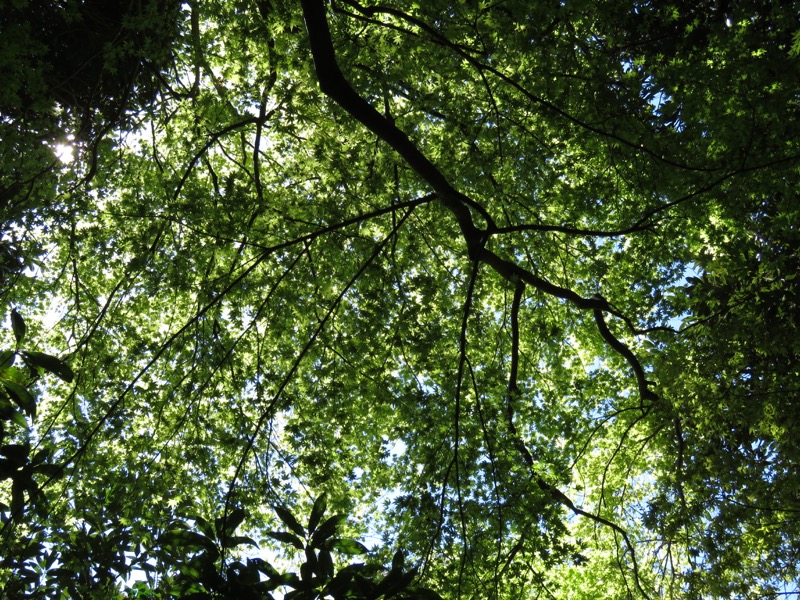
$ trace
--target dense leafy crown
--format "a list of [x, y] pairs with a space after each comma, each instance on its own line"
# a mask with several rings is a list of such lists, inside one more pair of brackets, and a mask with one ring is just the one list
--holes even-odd
[[[8, 315], [0, 361], [0, 586], [12, 597], [155, 597], [435, 598], [517, 598], [773, 597], [797, 592], [800, 558], [800, 231], [800, 4], [775, 0], [625, 1], [214, 0], [125, 2], [10, 0], [0, 16], [0, 288]], [[352, 537], [372, 548], [363, 568], [340, 555], [365, 551]], [[325, 501], [338, 515], [321, 524]]]

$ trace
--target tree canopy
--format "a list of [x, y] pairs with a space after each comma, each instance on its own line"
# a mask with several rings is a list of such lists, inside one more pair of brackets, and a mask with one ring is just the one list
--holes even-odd
[[139, 0], [4, 1], [0, 23], [0, 289], [8, 315], [0, 349], [0, 586], [14, 597], [373, 598], [774, 598], [798, 593], [800, 555], [800, 31], [798, 2], [771, 0], [634, 1], [410, 0]]

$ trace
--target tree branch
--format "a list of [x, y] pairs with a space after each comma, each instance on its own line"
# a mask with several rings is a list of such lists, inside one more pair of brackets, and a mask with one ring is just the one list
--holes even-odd
[[337, 64], [324, 5], [321, 0], [301, 0], [302, 6], [316, 71], [321, 90], [352, 116], [393, 148], [422, 179], [430, 185], [441, 201], [456, 217], [467, 244], [470, 258], [478, 259], [485, 242], [486, 232], [475, 226], [469, 207], [474, 208], [486, 221], [489, 229], [496, 229], [491, 216], [473, 200], [454, 189], [441, 172], [414, 144], [406, 135], [358, 94], [344, 77]]
[[576, 506], [569, 497], [560, 490], [546, 481], [537, 471], [531, 454], [518, 432], [514, 423], [514, 402], [518, 393], [517, 381], [519, 357], [519, 324], [518, 315], [525, 286], [524, 282], [519, 281], [516, 287], [511, 312], [512, 345], [506, 416], [508, 429], [512, 435], [514, 444], [523, 457], [531, 472], [531, 477], [539, 488], [546, 493], [556, 502], [567, 508], [575, 514], [586, 517], [595, 522], [610, 528], [621, 535], [631, 556], [632, 565], [636, 586], [645, 598], [649, 598], [641, 585], [635, 550], [626, 532], [622, 527], [598, 514], [591, 513]]
[[484, 71], [490, 73], [523, 95], [529, 100], [543, 107], [573, 124], [590, 132], [613, 140], [633, 149], [648, 155], [662, 163], [683, 170], [701, 172], [715, 172], [722, 171], [722, 167], [704, 167], [691, 165], [674, 160], [655, 150], [639, 142], [633, 141], [619, 135], [614, 132], [599, 128], [581, 119], [550, 101], [531, 92], [514, 79], [497, 69], [480, 61], [471, 53], [476, 51], [454, 43], [423, 21], [398, 9], [382, 6], [365, 7], [352, 0], [344, 0], [344, 3], [352, 7], [363, 15], [370, 16], [381, 13], [392, 16], [408, 23], [427, 33], [434, 42], [442, 46], [449, 48], [470, 64], [482, 75]]
[[[641, 364], [627, 346], [610, 333], [602, 316], [602, 311], [615, 313], [606, 300], [599, 296], [585, 298], [573, 290], [559, 286], [541, 278], [516, 264], [499, 256], [485, 247], [489, 236], [498, 229], [489, 214], [480, 204], [454, 188], [444, 175], [394, 123], [382, 115], [357, 93], [343, 75], [337, 63], [323, 0], [301, 0], [302, 7], [316, 72], [323, 92], [397, 152], [416, 173], [432, 188], [441, 202], [456, 218], [465, 241], [470, 259], [484, 262], [504, 278], [515, 284], [521, 280], [547, 294], [568, 301], [580, 309], [595, 311], [595, 318], [602, 337], [612, 348], [626, 359], [635, 373], [642, 401], [658, 398], [648, 387]], [[480, 229], [474, 224], [470, 208], [475, 209], [487, 223], [487, 229]]]

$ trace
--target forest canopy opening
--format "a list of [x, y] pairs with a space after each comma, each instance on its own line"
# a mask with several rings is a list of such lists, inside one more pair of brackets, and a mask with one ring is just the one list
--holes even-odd
[[764, 598], [800, 594], [800, 319], [800, 200], [800, 33], [796, 1], [608, 2], [269, 0], [62, 2], [11, 2], [0, 23], [0, 251], [0, 288], [8, 315], [0, 342], [0, 585], [9, 597], [78, 598]]

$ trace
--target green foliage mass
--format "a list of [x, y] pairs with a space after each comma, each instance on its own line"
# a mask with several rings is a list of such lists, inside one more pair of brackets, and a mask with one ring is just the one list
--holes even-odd
[[[0, 6], [0, 291], [8, 317], [0, 348], [0, 586], [9, 597], [185, 598], [380, 598], [757, 598], [796, 594], [800, 585], [800, 258], [800, 78], [797, 1], [673, 1], [213, 0], [128, 2], [9, 0]], [[346, 558], [370, 548], [363, 566]]]

